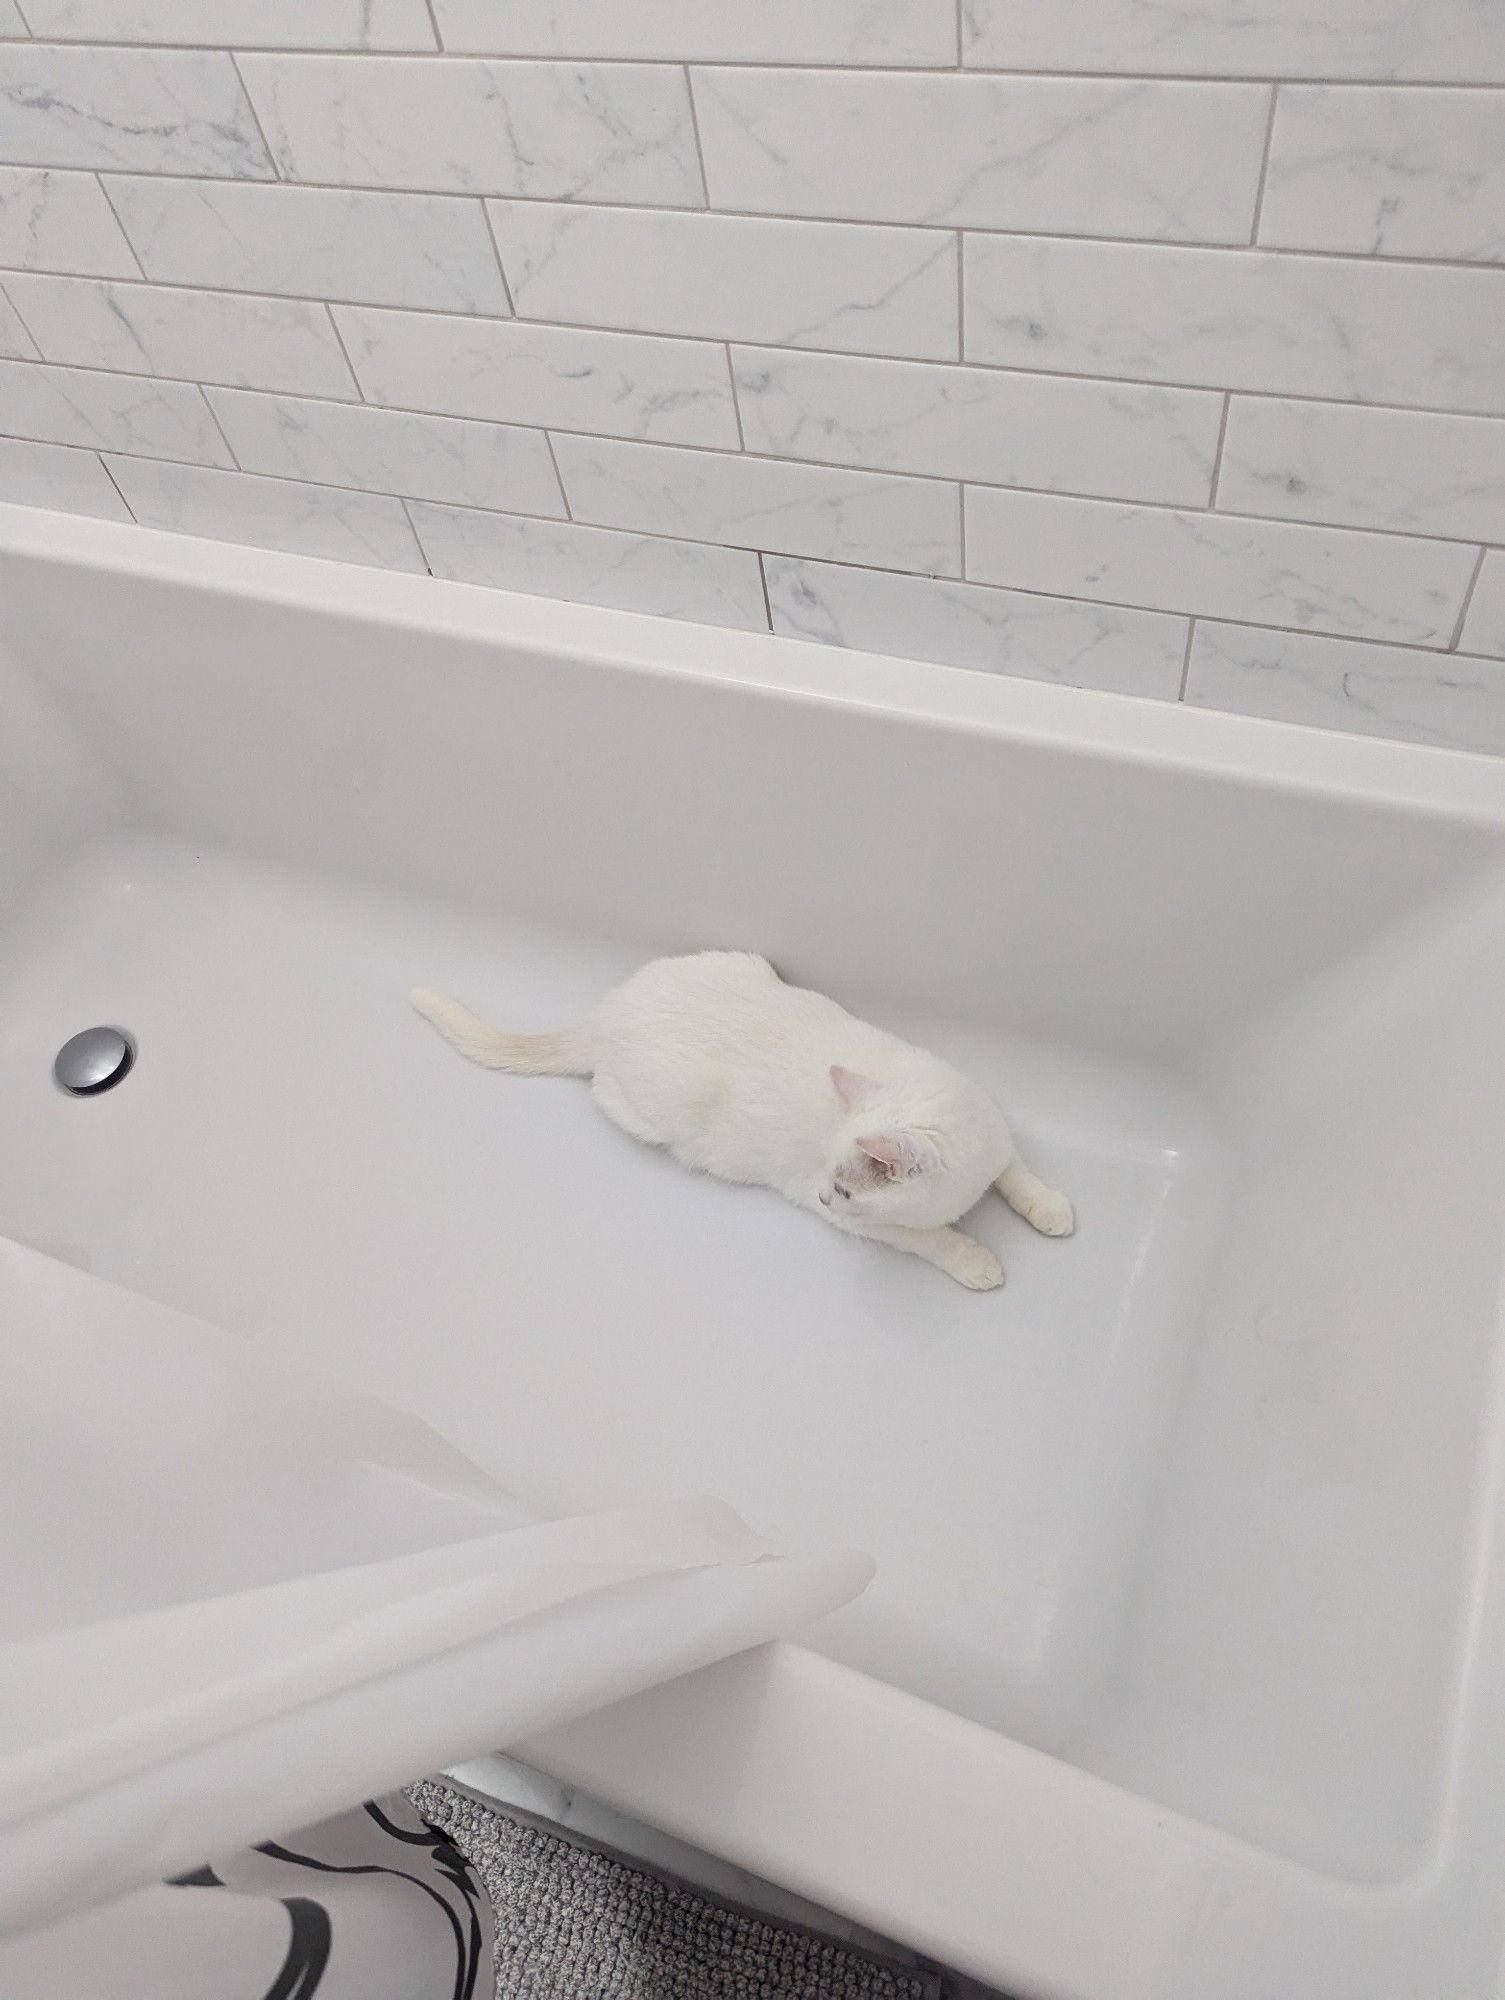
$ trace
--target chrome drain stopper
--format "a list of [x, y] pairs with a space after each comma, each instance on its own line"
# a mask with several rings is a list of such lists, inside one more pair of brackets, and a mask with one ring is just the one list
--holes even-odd
[[65, 1093], [76, 1096], [102, 1093], [120, 1082], [133, 1066], [135, 1049], [131, 1038], [121, 1030], [108, 1026], [97, 1026], [73, 1035], [59, 1050], [53, 1065], [53, 1079]]

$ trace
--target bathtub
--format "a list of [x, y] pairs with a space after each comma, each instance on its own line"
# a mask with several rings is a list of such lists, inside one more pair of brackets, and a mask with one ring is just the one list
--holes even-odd
[[[879, 1580], [827, 1623], [527, 1743], [528, 1761], [710, 1850], [1031, 2000], [1464, 2000], [1500, 1993], [1505, 1897], [1505, 1593], [1493, 1547], [1502, 1487], [1496, 1340], [1505, 1200], [1505, 763], [742, 635], [15, 509], [0, 513], [0, 1231], [412, 1406], [542, 1508], [709, 1489], [791, 1544], [871, 1549]], [[971, 1295], [918, 1263], [840, 1236], [771, 1197], [688, 1177], [603, 1122], [578, 1084], [492, 1077], [462, 1063], [408, 1012], [409, 987], [437, 983], [514, 1028], [564, 1024], [645, 955], [736, 945], [964, 1063], [1010, 1110], [1029, 1158], [1079, 1204], [1079, 1235], [1046, 1242], [991, 1201], [974, 1224], [1008, 1266], [1001, 1292]], [[96, 1020], [130, 1030], [139, 1058], [117, 1091], [69, 1101], [48, 1076], [58, 1043]]]

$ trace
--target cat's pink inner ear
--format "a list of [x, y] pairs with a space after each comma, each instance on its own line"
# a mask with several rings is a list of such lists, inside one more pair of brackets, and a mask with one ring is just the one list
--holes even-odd
[[909, 1167], [910, 1162], [904, 1142], [898, 1135], [878, 1133], [857, 1136], [856, 1144], [859, 1151], [885, 1168], [890, 1178], [896, 1178]]
[[830, 1079], [844, 1106], [849, 1110], [854, 1107], [867, 1087], [866, 1079], [838, 1064], [830, 1066]]

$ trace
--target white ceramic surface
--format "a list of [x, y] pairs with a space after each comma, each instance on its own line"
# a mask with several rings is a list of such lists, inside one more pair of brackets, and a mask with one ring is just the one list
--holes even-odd
[[[0, 1231], [408, 1403], [546, 1508], [709, 1486], [773, 1533], [870, 1547], [879, 1582], [805, 1639], [708, 1671], [525, 1746], [530, 1764], [1028, 2000], [1392, 2000], [1497, 1994], [1505, 1906], [1497, 1334], [1505, 1176], [1505, 774], [1498, 762], [549, 602], [41, 514], [0, 515], [0, 1130]], [[406, 988], [433, 979], [519, 1027], [566, 1020], [645, 954], [744, 945], [962, 1060], [1011, 1107], [1030, 1152], [1080, 1203], [1079, 1235], [1047, 1243], [991, 1205], [976, 1225], [1009, 1265], [1003, 1291], [976, 1297], [755, 1194], [688, 1177], [607, 1126], [577, 1087], [489, 1077], [459, 1062], [410, 1016]], [[48, 1078], [58, 1041], [97, 1018], [129, 1026], [140, 1055], [128, 1084], [95, 1103], [63, 1099]]]

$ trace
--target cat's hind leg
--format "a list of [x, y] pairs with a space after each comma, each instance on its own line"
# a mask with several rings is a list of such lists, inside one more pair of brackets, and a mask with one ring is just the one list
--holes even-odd
[[1041, 1234], [1058, 1237], [1071, 1234], [1076, 1226], [1073, 1206], [1064, 1195], [1049, 1187], [1016, 1157], [996, 1180], [995, 1185], [1010, 1207]]

